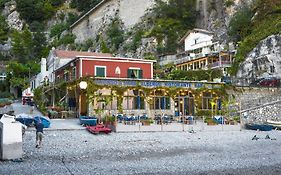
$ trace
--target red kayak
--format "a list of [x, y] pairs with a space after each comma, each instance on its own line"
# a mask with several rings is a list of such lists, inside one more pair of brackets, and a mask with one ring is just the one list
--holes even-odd
[[99, 124], [95, 126], [86, 126], [86, 129], [90, 132], [94, 134], [103, 133], [107, 134], [111, 133], [112, 130], [109, 128], [108, 128], [101, 124]]

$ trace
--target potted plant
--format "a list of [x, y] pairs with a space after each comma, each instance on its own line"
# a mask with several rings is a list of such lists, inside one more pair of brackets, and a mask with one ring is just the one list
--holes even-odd
[[106, 127], [110, 128], [113, 132], [117, 132], [116, 131], [117, 122], [115, 116], [106, 115], [103, 119], [103, 123], [104, 123]]
[[147, 125], [147, 126], [153, 123], [153, 120], [149, 118], [147, 119], [141, 120], [142, 125]]
[[205, 120], [205, 121], [207, 124], [208, 125], [217, 125], [217, 124], [213, 119], [212, 117], [207, 117]]

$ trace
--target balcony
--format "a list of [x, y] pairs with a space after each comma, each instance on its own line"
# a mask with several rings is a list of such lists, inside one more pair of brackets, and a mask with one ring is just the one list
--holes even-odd
[[191, 60], [192, 59], [188, 56], [184, 56], [186, 57], [183, 57], [176, 59], [174, 63], [177, 64], [181, 64]]
[[218, 61], [216, 62], [211, 64], [210, 66], [211, 68], [226, 67], [231, 67], [232, 62], [230, 61], [220, 61], [222, 62]]

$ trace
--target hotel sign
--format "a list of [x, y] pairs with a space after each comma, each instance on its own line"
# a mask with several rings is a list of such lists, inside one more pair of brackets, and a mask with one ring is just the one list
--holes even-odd
[[126, 80], [108, 79], [96, 79], [93, 81], [97, 84], [102, 85], [107, 85], [126, 86], [134, 86], [153, 87], [171, 87], [190, 88], [195, 89], [202, 88], [206, 88], [210, 89], [215, 88], [220, 88], [221, 86], [221, 84], [214, 84], [202, 82], [191, 82], [173, 81], [154, 80]]

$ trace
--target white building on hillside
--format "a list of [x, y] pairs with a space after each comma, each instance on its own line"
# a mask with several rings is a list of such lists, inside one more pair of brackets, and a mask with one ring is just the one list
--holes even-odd
[[216, 68], [222, 69], [223, 73], [225, 74], [228, 67], [230, 67], [232, 62], [232, 57], [233, 53], [232, 53], [227, 50], [224, 51], [219, 42], [213, 42], [213, 32], [208, 31], [203, 29], [198, 29], [196, 28], [188, 31], [180, 41], [180, 43], [183, 43], [184, 51], [177, 54], [175, 62], [177, 69], [186, 70], [213, 69], [218, 69]]

